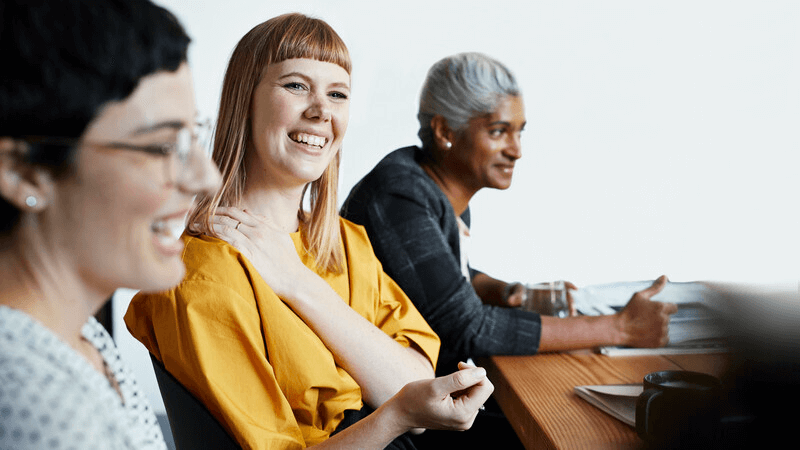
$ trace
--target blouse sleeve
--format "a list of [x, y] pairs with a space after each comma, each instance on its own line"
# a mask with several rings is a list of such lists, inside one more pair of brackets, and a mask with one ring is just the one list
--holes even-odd
[[414, 348], [424, 355], [430, 361], [432, 368], [436, 367], [440, 344], [439, 338], [398, 284], [384, 272], [382, 265], [375, 255], [366, 232], [362, 227], [346, 221], [343, 225], [343, 235], [350, 268], [350, 306], [401, 345]]
[[412, 174], [393, 187], [356, 186], [363, 191], [349, 198], [343, 211], [348, 218], [365, 227], [377, 255], [386, 271], [409, 297], [443, 342], [439, 362], [440, 373], [451, 371], [457, 362], [468, 357], [504, 354], [533, 354], [538, 350], [541, 322], [537, 314], [512, 308], [501, 308], [483, 304], [462, 272], [460, 265], [443, 230], [443, 214], [432, 195]]
[[[240, 292], [220, 283], [200, 280], [184, 281], [177, 289], [166, 293], [136, 296], [124, 318], [130, 332], [148, 348], [182, 384], [201, 400], [238, 442], [246, 448], [269, 449], [299, 449], [305, 447], [304, 440], [289, 404], [281, 392], [266, 354], [257, 307], [254, 298], [245, 298]], [[184, 309], [174, 305], [187, 305]]]

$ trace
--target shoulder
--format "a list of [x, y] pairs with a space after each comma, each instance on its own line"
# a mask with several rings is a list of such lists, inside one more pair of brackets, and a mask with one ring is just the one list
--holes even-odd
[[[178, 315], [177, 310], [187, 308], [190, 302], [193, 308], [200, 308], [206, 305], [219, 305], [218, 299], [223, 297], [229, 299], [240, 298], [249, 304], [253, 298], [253, 274], [257, 273], [246, 258], [234, 247], [222, 240], [205, 235], [197, 236], [183, 235], [185, 247], [182, 256], [186, 271], [185, 276], [177, 286], [163, 292], [138, 292], [130, 303], [125, 319], [129, 329], [139, 340], [153, 332], [149, 322], [157, 318], [172, 320]], [[138, 328], [136, 332], [131, 328]]]
[[221, 239], [205, 235], [196, 236], [184, 235], [184, 241], [185, 247], [182, 257], [188, 268], [190, 265], [192, 269], [200, 269], [211, 266], [225, 265], [238, 260], [241, 255], [237, 249]]
[[448, 203], [447, 199], [436, 184], [425, 172], [417, 161], [419, 148], [415, 147], [406, 147], [394, 151], [381, 160], [371, 171], [354, 186], [343, 204], [342, 211], [344, 216], [359, 223], [364, 222], [363, 216], [371, 214], [368, 210], [377, 209], [391, 209], [397, 206], [397, 202], [409, 202], [442, 212]]
[[361, 251], [367, 251], [372, 252], [372, 247], [366, 230], [363, 226], [350, 221], [350, 220], [340, 217], [340, 233], [341, 239], [346, 251], [349, 254], [352, 250]]
[[202, 285], [219, 284], [230, 286], [236, 286], [244, 283], [249, 285], [251, 267], [249, 261], [235, 247], [220, 239], [205, 235], [184, 237], [185, 247], [182, 257], [186, 268], [186, 274], [179, 286], [198, 284]]
[[[391, 152], [378, 163], [358, 184], [354, 190], [358, 196], [371, 192], [406, 192], [410, 189], [415, 190], [436, 187], [417, 161], [419, 148], [415, 147], [406, 147]], [[364, 187], [359, 189], [360, 185]]]

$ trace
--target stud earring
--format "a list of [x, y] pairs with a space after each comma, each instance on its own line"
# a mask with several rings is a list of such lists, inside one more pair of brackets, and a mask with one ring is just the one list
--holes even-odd
[[445, 143], [445, 147], [448, 149], [450, 149], [452, 147], [452, 143], [448, 141]]
[[27, 206], [32, 208], [36, 206], [38, 203], [38, 201], [36, 197], [32, 195], [30, 195], [26, 197], [25, 202]]

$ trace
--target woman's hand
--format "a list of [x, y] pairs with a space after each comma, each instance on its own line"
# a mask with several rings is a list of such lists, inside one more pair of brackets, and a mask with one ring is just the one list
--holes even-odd
[[241, 252], [253, 265], [261, 276], [279, 297], [286, 299], [290, 299], [294, 297], [292, 289], [300, 281], [309, 277], [317, 277], [314, 273], [303, 264], [298, 255], [291, 237], [288, 233], [277, 230], [266, 218], [235, 207], [219, 207], [211, 220], [214, 231], [218, 236]]
[[350, 307], [325, 280], [302, 263], [289, 233], [278, 231], [268, 219], [237, 208], [219, 208], [212, 220], [214, 231], [224, 240], [239, 250], [251, 263], [277, 296], [299, 316], [325, 344], [332, 353], [337, 363], [353, 377], [361, 388], [363, 401], [375, 409], [392, 397], [407, 383], [421, 379], [431, 379], [434, 374], [431, 363], [415, 349], [402, 346]]
[[660, 347], [668, 344], [668, 332], [669, 316], [677, 311], [677, 304], [649, 300], [663, 289], [667, 282], [667, 277], [662, 275], [648, 288], [634, 294], [623, 310], [616, 314], [617, 322], [617, 327], [622, 345], [634, 347]]
[[678, 310], [675, 304], [649, 300], [664, 288], [667, 281], [666, 276], [661, 276], [650, 287], [634, 294], [623, 310], [613, 315], [571, 317], [562, 319], [546, 316], [541, 317], [542, 328], [540, 340], [539, 352], [558, 351], [612, 345], [638, 347], [659, 347], [667, 344], [669, 316]]
[[495, 389], [486, 376], [485, 370], [463, 363], [459, 363], [459, 371], [447, 376], [408, 383], [373, 413], [361, 420], [312, 448], [384, 448], [397, 437], [407, 432], [418, 433], [426, 429], [465, 430], [471, 427], [481, 407]]
[[516, 282], [518, 283], [508, 284], [504, 290], [503, 306], [510, 307], [519, 307], [526, 303], [528, 299], [528, 291], [525, 284]]
[[421, 380], [407, 384], [386, 404], [387, 408], [397, 408], [397, 419], [403, 427], [412, 428], [463, 430], [470, 428], [482, 406], [495, 389], [486, 376], [485, 370], [462, 362], [458, 364], [460, 370], [452, 374], [430, 380]]

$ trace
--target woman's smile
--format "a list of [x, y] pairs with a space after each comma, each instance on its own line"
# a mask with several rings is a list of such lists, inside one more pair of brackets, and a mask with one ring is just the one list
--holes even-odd
[[251, 123], [253, 151], [248, 152], [248, 176], [251, 181], [263, 186], [271, 185], [286, 188], [299, 189], [320, 177], [341, 147], [349, 118], [350, 75], [339, 65], [312, 59], [298, 58], [270, 64], [267, 68], [253, 95]]
[[182, 252], [184, 245], [180, 238], [184, 230], [185, 218], [188, 211], [182, 211], [171, 215], [157, 219], [151, 224], [151, 230], [153, 234], [153, 242], [154, 246], [159, 252], [168, 257], [178, 255]]
[[326, 137], [302, 132], [293, 132], [289, 134], [290, 139], [294, 141], [295, 143], [302, 144], [309, 147], [316, 148], [321, 150], [329, 140]]

